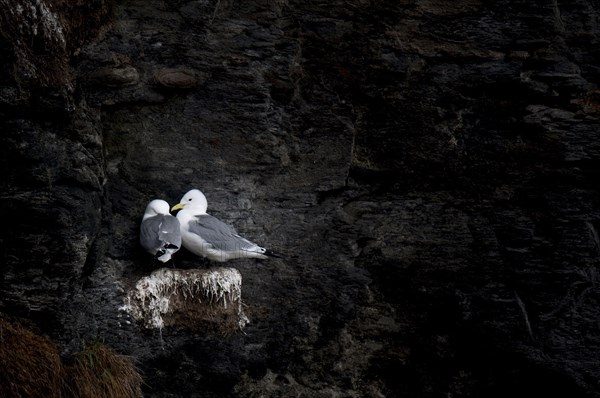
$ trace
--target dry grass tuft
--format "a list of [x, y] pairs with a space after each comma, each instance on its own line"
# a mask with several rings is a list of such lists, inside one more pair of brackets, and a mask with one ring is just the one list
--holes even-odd
[[35, 334], [20, 321], [8, 317], [0, 313], [0, 398], [135, 398], [142, 397], [142, 377], [130, 357], [118, 355], [104, 345], [97, 342], [85, 345], [83, 350], [74, 356], [71, 366], [63, 366], [54, 343], [47, 337]]
[[102, 343], [95, 342], [84, 346], [83, 350], [74, 357], [74, 363], [66, 368], [65, 396], [93, 398], [125, 398], [142, 397], [142, 378], [132, 359], [126, 356], [116, 354]]
[[9, 320], [0, 313], [0, 398], [12, 398], [61, 397], [61, 387], [63, 382], [64, 370], [55, 345], [49, 338], [35, 334], [17, 322]]

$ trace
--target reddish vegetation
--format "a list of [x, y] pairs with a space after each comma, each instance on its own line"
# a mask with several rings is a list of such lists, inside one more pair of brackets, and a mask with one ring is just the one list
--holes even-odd
[[98, 397], [109, 398], [142, 397], [141, 387], [142, 379], [132, 360], [128, 357], [116, 354], [106, 346], [97, 343], [86, 346], [80, 353], [76, 354], [71, 365], [64, 366], [61, 361], [55, 344], [47, 337], [34, 333], [19, 322], [7, 319], [0, 314], [0, 398], [47, 398], [84, 397], [93, 398]]
[[46, 398], [59, 397], [64, 375], [64, 370], [55, 345], [49, 338], [35, 334], [18, 323], [0, 317], [0, 397], [15, 398], [48, 397]]

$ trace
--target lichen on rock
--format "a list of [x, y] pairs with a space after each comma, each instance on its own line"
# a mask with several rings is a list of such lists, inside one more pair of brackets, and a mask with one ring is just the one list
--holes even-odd
[[241, 329], [248, 323], [248, 318], [244, 314], [242, 308], [241, 291], [242, 281], [241, 274], [235, 268], [223, 268], [219, 267], [206, 270], [200, 269], [183, 270], [162, 268], [155, 271], [151, 274], [138, 280], [134, 288], [129, 291], [122, 309], [149, 329], [161, 329], [166, 326], [188, 329], [208, 329], [226, 333]]

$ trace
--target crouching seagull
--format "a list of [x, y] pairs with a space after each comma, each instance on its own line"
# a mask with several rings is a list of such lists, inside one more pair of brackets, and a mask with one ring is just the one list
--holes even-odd
[[169, 213], [169, 204], [163, 200], [157, 199], [152, 201], [147, 205], [140, 227], [140, 243], [143, 248], [161, 262], [165, 263], [170, 260], [172, 255], [180, 249], [182, 240], [179, 221]]

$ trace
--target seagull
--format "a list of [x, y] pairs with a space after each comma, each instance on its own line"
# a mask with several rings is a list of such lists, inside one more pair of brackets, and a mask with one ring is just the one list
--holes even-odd
[[224, 262], [234, 259], [247, 258], [265, 259], [269, 257], [280, 257], [279, 255], [248, 240], [239, 235], [233, 227], [206, 213], [207, 207], [207, 201], [205, 196], [199, 189], [192, 189], [183, 196], [179, 204], [172, 207], [171, 211], [181, 210], [176, 215], [181, 225], [181, 234], [184, 247], [193, 253], [213, 261]]
[[163, 200], [157, 199], [152, 201], [147, 205], [140, 227], [140, 243], [142, 247], [160, 261], [164, 263], [168, 262], [173, 254], [180, 249], [182, 240], [179, 221], [169, 213], [169, 204]]

